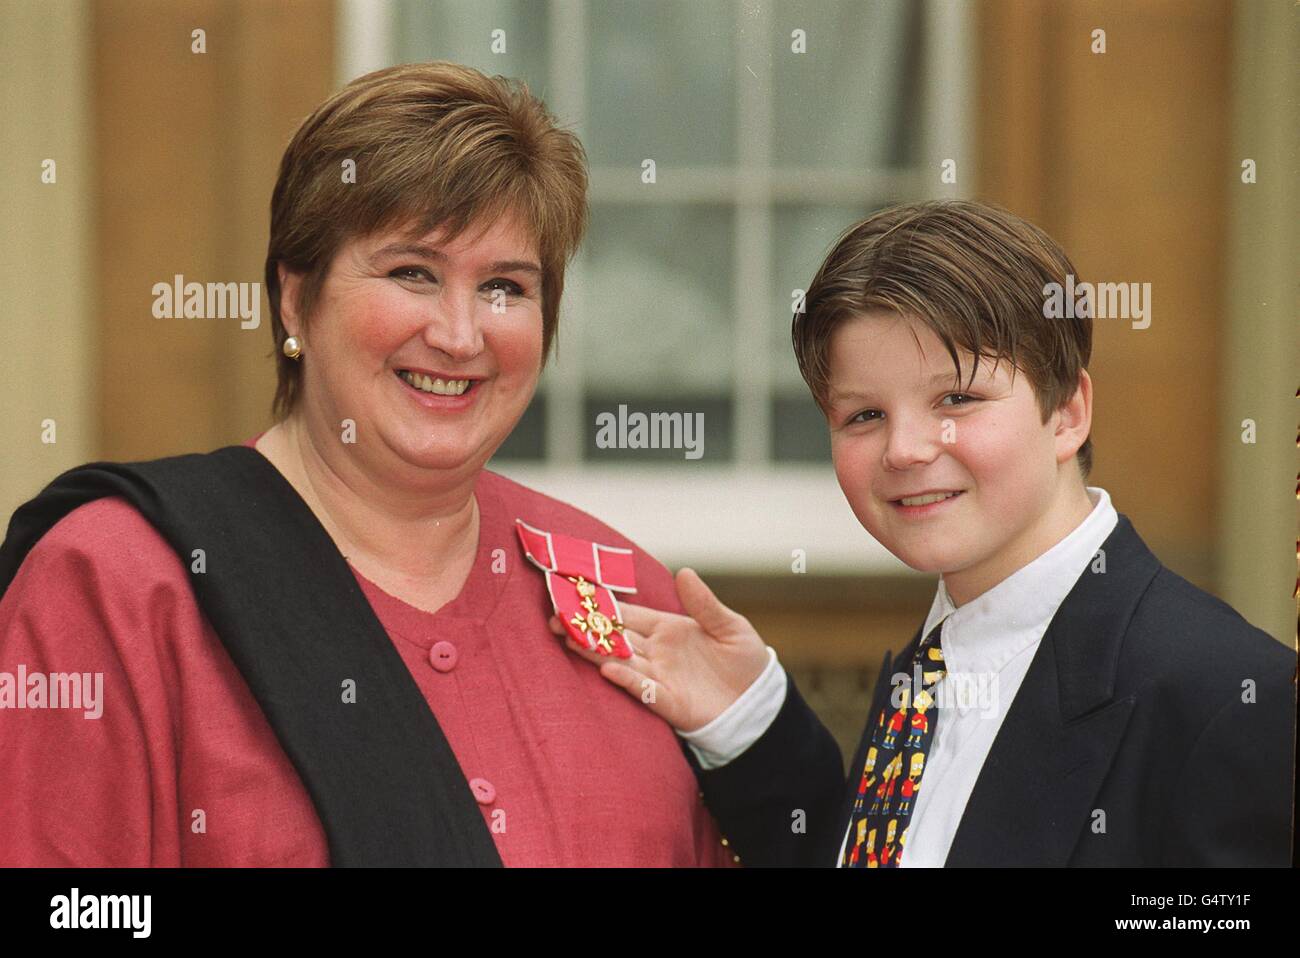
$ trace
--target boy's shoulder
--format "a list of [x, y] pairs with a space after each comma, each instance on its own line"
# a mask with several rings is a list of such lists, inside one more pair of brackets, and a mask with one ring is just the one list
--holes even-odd
[[1201, 702], [1222, 704], [1229, 694], [1239, 695], [1246, 679], [1258, 685], [1290, 684], [1295, 673], [1296, 653], [1248, 621], [1229, 604], [1202, 590], [1160, 563], [1136, 607], [1125, 633], [1119, 671], [1136, 687], [1155, 685], [1176, 690]]

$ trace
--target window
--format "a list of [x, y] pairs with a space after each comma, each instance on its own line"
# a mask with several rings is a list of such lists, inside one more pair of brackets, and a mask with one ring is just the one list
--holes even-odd
[[[591, 163], [591, 228], [567, 278], [557, 355], [544, 373], [535, 401], [491, 467], [594, 513], [667, 562], [720, 571], [789, 572], [792, 548], [806, 549], [809, 572], [905, 571], [905, 567], [872, 541], [853, 517], [831, 473], [826, 425], [798, 374], [788, 338], [793, 302], [841, 231], [875, 209], [901, 201], [960, 192], [939, 182], [941, 160], [965, 161], [968, 13], [957, 0], [813, 0], [775, 4], [724, 0], [402, 0], [390, 6], [367, 0], [342, 0], [341, 81], [388, 63], [448, 59], [524, 80], [583, 141]], [[703, 414], [703, 455], [689, 460], [683, 450], [597, 448], [596, 415], [629, 411]], [[643, 182], [644, 161], [654, 161], [654, 183]]]

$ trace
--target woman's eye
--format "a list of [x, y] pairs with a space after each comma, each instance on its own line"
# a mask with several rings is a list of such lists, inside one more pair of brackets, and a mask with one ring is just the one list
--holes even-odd
[[499, 278], [488, 281], [485, 285], [485, 288], [492, 289], [501, 289], [509, 295], [516, 296], [523, 295], [524, 291], [519, 284], [509, 280]]
[[416, 279], [423, 278], [433, 282], [433, 277], [423, 267], [409, 266], [397, 268], [390, 272], [389, 276], [405, 279]]
[[960, 400], [953, 405], [965, 405], [978, 400], [978, 398], [969, 394], [957, 393], [945, 395], [944, 401], [951, 399]]

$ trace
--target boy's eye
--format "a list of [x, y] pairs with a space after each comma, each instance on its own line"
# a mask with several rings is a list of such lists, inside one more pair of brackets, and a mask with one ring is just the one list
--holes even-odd
[[954, 405], [964, 405], [978, 400], [978, 397], [969, 394], [959, 393], [946, 394], [944, 401], [951, 399], [960, 400], [959, 402], [955, 402]]
[[872, 409], [866, 409], [854, 415], [847, 420], [846, 425], [874, 421], [873, 419], [863, 417], [880, 416], [880, 411]]

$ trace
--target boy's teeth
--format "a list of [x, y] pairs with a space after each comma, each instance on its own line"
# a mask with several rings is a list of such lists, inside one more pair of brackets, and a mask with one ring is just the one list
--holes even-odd
[[469, 386], [470, 380], [444, 380], [440, 378], [431, 379], [427, 374], [417, 374], [404, 370], [398, 373], [407, 383], [423, 391], [441, 395], [457, 396], [463, 394]]
[[926, 505], [943, 500], [956, 495], [958, 493], [952, 492], [947, 493], [941, 493], [901, 499], [901, 504], [905, 506], [919, 506]]

